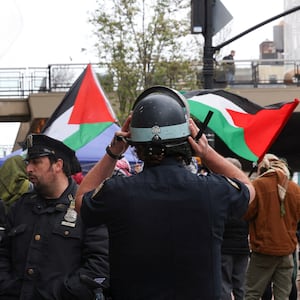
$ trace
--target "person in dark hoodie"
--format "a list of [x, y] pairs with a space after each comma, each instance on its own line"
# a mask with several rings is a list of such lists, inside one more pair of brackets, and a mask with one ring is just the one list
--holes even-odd
[[74, 197], [78, 186], [70, 176], [79, 170], [73, 168], [79, 164], [74, 151], [61, 142], [42, 134], [33, 134], [28, 136], [26, 144], [26, 169], [29, 179], [34, 187], [33, 191], [22, 195], [9, 209], [4, 238], [0, 246], [0, 300], [71, 300], [81, 299], [90, 300], [94, 299], [94, 290], [82, 280], [83, 276], [93, 280], [101, 278], [108, 279], [109, 270], [108, 263], [108, 236], [106, 227], [100, 226], [86, 228], [74, 209], [75, 205]]
[[[230, 217], [226, 222], [223, 237], [223, 241], [221, 250], [222, 252], [222, 300], [243, 300], [245, 293], [245, 277], [250, 253], [248, 237], [249, 233], [248, 222], [241, 218]], [[234, 164], [237, 167], [242, 170], [242, 166], [239, 160], [235, 158], [228, 157], [227, 160]]]

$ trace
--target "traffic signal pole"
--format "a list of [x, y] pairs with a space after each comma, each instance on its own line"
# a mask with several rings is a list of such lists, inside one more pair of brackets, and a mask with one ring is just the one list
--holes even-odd
[[204, 89], [212, 89], [214, 85], [213, 83], [214, 73], [214, 52], [215, 52], [212, 44], [213, 34], [213, 18], [212, 7], [214, 4], [214, 0], [205, 0], [205, 6], [204, 4], [205, 14], [205, 24], [203, 32], [204, 40], [204, 46], [203, 67]]
[[247, 34], [263, 26], [277, 19], [292, 13], [297, 11], [300, 10], [300, 6], [297, 6], [284, 12], [266, 20], [246, 30], [234, 37], [228, 40], [223, 43], [219, 44], [219, 45], [214, 47], [214, 52], [219, 50], [225, 46], [242, 37]]
[[279, 18], [292, 13], [298, 10], [300, 10], [300, 6], [297, 6], [273, 17], [252, 27], [236, 36], [219, 45], [214, 47], [212, 43], [214, 32], [213, 23], [214, 25], [214, 17], [213, 9], [216, 4], [216, 0], [191, 0], [192, 20], [192, 33], [198, 34], [202, 32], [204, 39], [204, 44], [203, 67], [203, 73], [204, 89], [210, 89], [214, 88], [214, 53], [230, 43], [251, 32]]

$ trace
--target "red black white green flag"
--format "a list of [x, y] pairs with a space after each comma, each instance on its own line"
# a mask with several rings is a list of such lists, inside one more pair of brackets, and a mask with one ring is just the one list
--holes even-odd
[[204, 90], [200, 91], [193, 91], [185, 93], [184, 95], [188, 101], [190, 108], [190, 113], [203, 123], [209, 111], [214, 112], [208, 126], [228, 147], [232, 151], [239, 156], [250, 161], [258, 161], [266, 153], [285, 125], [292, 113], [299, 103], [298, 98], [291, 102], [283, 102], [263, 107], [256, 104], [243, 97], [224, 90]]
[[92, 68], [91, 64], [88, 65], [66, 94], [62, 101], [47, 122], [42, 131], [42, 133], [62, 141], [75, 151], [83, 147], [110, 127], [114, 127], [112, 131], [118, 130], [119, 126], [116, 125], [117, 120], [110, 103], [106, 97]]

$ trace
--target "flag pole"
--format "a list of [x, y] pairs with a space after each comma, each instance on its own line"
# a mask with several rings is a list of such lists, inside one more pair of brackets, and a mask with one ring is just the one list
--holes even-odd
[[206, 129], [209, 122], [213, 114], [213, 113], [210, 109], [207, 115], [198, 132], [195, 138], [195, 141], [198, 142], [205, 130]]

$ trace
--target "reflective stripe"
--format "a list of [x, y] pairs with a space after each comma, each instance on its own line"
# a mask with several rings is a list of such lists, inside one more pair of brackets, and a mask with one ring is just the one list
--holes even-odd
[[189, 136], [190, 134], [188, 123], [183, 123], [181, 124], [161, 127], [157, 126], [155, 126], [151, 128], [136, 128], [132, 127], [130, 128], [131, 136], [131, 141], [134, 142], [148, 142], [152, 141], [152, 140], [155, 135], [159, 136], [161, 140], [177, 139]]

